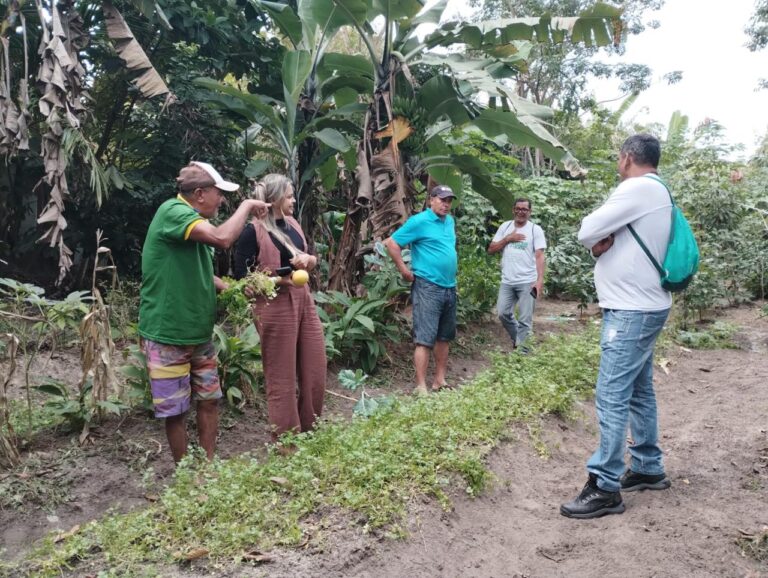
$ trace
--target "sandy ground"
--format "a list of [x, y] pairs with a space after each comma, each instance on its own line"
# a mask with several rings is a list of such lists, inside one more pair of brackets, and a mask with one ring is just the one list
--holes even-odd
[[[308, 543], [301, 549], [272, 552], [272, 562], [256, 568], [160, 568], [159, 575], [175, 576], [458, 577], [537, 577], [768, 576], [768, 565], [743, 557], [736, 543], [742, 532], [753, 533], [768, 525], [768, 319], [759, 317], [755, 306], [725, 311], [723, 319], [740, 327], [735, 339], [740, 349], [685, 350], [673, 344], [666, 353], [668, 373], [655, 369], [665, 464], [673, 485], [668, 491], [625, 494], [625, 514], [586, 521], [567, 519], [558, 514], [559, 504], [574, 497], [586, 479], [584, 464], [598, 442], [592, 401], [584, 401], [578, 409], [582, 417], [569, 421], [547, 418], [541, 431], [550, 455], [544, 457], [535, 451], [526, 430], [512, 428], [512, 442], [505, 442], [490, 455], [489, 465], [497, 480], [480, 498], [469, 498], [458, 488], [453, 498], [453, 510], [446, 512], [428, 498], [411, 503], [408, 539], [391, 541], [380, 535], [364, 535], [360, 527], [338, 514], [327, 520], [307, 520]], [[0, 511], [0, 548], [6, 548], [4, 558], [17, 558], [33, 540], [58, 527], [64, 529], [100, 515], [110, 506], [125, 510], [147, 503], [140, 473], [151, 464], [158, 485], [168, 480], [171, 470], [162, 434], [156, 422], [135, 415], [121, 423], [102, 428], [102, 443], [87, 449], [75, 448], [64, 438], [36, 442], [31, 452], [46, 452], [48, 468], [30, 468], [27, 474], [58, 484], [67, 495], [53, 510], [30, 502], [21, 508]], [[231, 455], [264, 443], [267, 437], [262, 415], [254, 414], [224, 422], [220, 446], [222, 455]], [[575, 311], [572, 304], [543, 303], [537, 312], [536, 331], [567, 331], [579, 324], [566, 316]], [[452, 359], [449, 375], [456, 383], [485, 367], [482, 355], [471, 353]], [[487, 343], [482, 348], [509, 348], [499, 324], [490, 324], [480, 331]], [[350, 403], [340, 398], [329, 399], [332, 411], [346, 413]], [[401, 368], [399, 388], [407, 387], [408, 373]]]

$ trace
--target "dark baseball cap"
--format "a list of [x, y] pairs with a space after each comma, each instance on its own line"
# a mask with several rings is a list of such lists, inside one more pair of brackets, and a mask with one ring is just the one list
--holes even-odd
[[450, 187], [442, 185], [439, 185], [432, 188], [430, 192], [430, 197], [437, 197], [441, 199], [451, 198], [455, 198], [456, 196]]

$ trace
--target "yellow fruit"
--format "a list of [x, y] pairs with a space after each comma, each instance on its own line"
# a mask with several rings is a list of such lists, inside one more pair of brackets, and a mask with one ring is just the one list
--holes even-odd
[[309, 276], [306, 270], [299, 269], [293, 272], [292, 277], [292, 281], [294, 285], [298, 286], [302, 286], [306, 284], [309, 280]]

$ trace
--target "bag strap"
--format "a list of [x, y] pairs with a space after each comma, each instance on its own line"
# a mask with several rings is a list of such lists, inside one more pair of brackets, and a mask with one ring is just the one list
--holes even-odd
[[666, 273], [644, 243], [640, 238], [630, 223], [627, 226], [630, 232], [641, 248], [650, 260], [662, 278]]
[[669, 188], [665, 181], [656, 174], [647, 174], [643, 176], [652, 179], [658, 182], [664, 186], [669, 196], [672, 206], [677, 206], [672, 196]]
[[[658, 262], [641, 239], [630, 223], [627, 226], [630, 232], [643, 251], [650, 260], [662, 278], [667, 272], [662, 268]], [[672, 227], [674, 222], [674, 211], [675, 203], [668, 186], [657, 174], [647, 174], [643, 176], [649, 178], [658, 182], [664, 186], [669, 196], [673, 208], [672, 217]], [[672, 230], [670, 230], [670, 235], [672, 234]]]

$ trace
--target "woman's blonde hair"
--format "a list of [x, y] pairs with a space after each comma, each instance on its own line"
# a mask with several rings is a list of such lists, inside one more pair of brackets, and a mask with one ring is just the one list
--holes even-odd
[[[289, 187], [293, 186], [290, 180], [283, 175], [277, 174], [268, 174], [261, 179], [256, 185], [252, 194], [253, 198], [274, 205], [281, 202], [285, 197]], [[296, 247], [290, 237], [280, 229], [277, 225], [274, 213], [270, 210], [267, 215], [261, 222], [266, 229], [270, 233], [282, 243], [293, 256], [304, 253]]]

